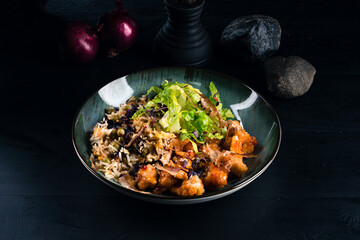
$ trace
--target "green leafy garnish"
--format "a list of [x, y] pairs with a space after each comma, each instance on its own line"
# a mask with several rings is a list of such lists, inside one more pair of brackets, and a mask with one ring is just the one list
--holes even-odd
[[220, 94], [215, 86], [213, 82], [210, 82], [209, 88], [211, 93], [210, 100], [216, 107], [217, 109], [220, 113], [221, 117], [225, 120], [228, 118], [234, 118], [234, 116], [230, 109], [222, 108], [222, 102], [221, 104]]
[[[180, 134], [181, 140], [189, 139], [197, 152], [196, 142], [203, 144], [206, 138], [215, 139], [221, 139], [225, 136], [227, 131], [225, 127], [219, 128], [219, 119], [215, 117], [210, 117], [201, 106], [200, 102], [201, 98], [199, 90], [186, 83], [170, 83], [166, 80], [165, 83], [158, 87], [153, 86], [148, 90], [147, 95], [153, 93], [156, 95], [145, 104], [144, 108], [139, 109], [133, 116], [132, 119], [135, 119], [143, 114], [148, 110], [153, 109], [158, 109], [159, 106], [166, 105], [168, 109], [159, 121], [159, 123], [164, 131], [176, 133]], [[222, 108], [222, 104], [220, 99], [220, 95], [213, 82], [211, 82], [209, 86], [211, 94], [210, 98], [211, 103], [215, 106], [224, 120], [234, 117], [230, 109]]]

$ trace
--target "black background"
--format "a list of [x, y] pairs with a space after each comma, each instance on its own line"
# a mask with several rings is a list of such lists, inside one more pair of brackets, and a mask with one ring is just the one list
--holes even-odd
[[[360, 5], [359, 1], [293, 0], [271, 1], [251, 0], [207, 0], [202, 17], [202, 21], [210, 33], [214, 42], [215, 53], [206, 68], [228, 74], [242, 80], [264, 95], [275, 108], [282, 123], [283, 139], [278, 155], [268, 170], [260, 177], [242, 190], [222, 199], [202, 204], [186, 206], [170, 206], [147, 203], [124, 196], [95, 179], [81, 164], [76, 155], [71, 142], [71, 127], [73, 118], [80, 104], [93, 92], [110, 81], [134, 71], [164, 65], [155, 61], [151, 51], [154, 35], [167, 19], [162, 0], [124, 0], [126, 7], [136, 20], [140, 30], [137, 42], [131, 49], [112, 59], [98, 58], [90, 63], [81, 65], [69, 65], [58, 60], [55, 40], [65, 21], [81, 20], [94, 25], [102, 13], [114, 8], [112, 1], [94, 0], [49, 0], [43, 13], [37, 15], [32, 1], [2, 3], [1, 14], [4, 19], [1, 24], [0, 107], [0, 239], [90, 239], [94, 238], [107, 239], [193, 239], [360, 239], [360, 161], [359, 157], [360, 137], [360, 95], [360, 46]], [[312, 87], [306, 95], [290, 100], [284, 100], [272, 97], [267, 92], [261, 64], [247, 64], [228, 58], [219, 47], [219, 41], [222, 30], [234, 18], [250, 14], [264, 14], [279, 19], [283, 32], [281, 45], [277, 55], [285, 56], [296, 55], [303, 57], [316, 67], [317, 73]]]

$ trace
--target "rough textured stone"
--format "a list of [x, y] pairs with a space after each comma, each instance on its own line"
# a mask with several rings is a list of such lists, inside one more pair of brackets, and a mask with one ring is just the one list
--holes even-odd
[[306, 93], [312, 85], [314, 77], [316, 70], [309, 62], [302, 58], [297, 56], [291, 56], [287, 58], [282, 57], [278, 56], [279, 57], [274, 57], [267, 60], [264, 65], [265, 66], [266, 80], [269, 91], [274, 95], [281, 98], [292, 98], [300, 96]]
[[255, 61], [262, 61], [275, 53], [278, 49], [280, 45], [281, 35], [281, 28], [279, 22], [272, 17], [260, 15], [251, 15], [238, 18], [231, 22], [224, 30], [221, 37], [221, 45], [224, 51], [241, 58], [246, 61], [254, 62]]

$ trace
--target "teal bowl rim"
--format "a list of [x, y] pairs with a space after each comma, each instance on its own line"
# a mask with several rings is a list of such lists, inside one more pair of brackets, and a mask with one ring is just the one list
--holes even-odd
[[[121, 77], [126, 77], [132, 74], [137, 74], [146, 71], [151, 71], [163, 69], [184, 69], [184, 70], [188, 69], [192, 71], [204, 71], [213, 74], [219, 75], [226, 78], [236, 81], [251, 90], [255, 92], [266, 104], [274, 115], [275, 116], [275, 120], [278, 126], [278, 137], [276, 144], [276, 148], [267, 164], [255, 174], [249, 178], [242, 182], [240, 182], [231, 187], [209, 192], [199, 196], [188, 197], [184, 197], [168, 195], [157, 195], [152, 193], [146, 194], [129, 189], [115, 183], [107, 179], [101, 175], [91, 167], [81, 155], [79, 151], [75, 142], [75, 137], [74, 133], [75, 125], [82, 108], [89, 99], [94, 95], [98, 93], [99, 89], [89, 96], [81, 105], [75, 115], [72, 125], [72, 142], [77, 155], [81, 162], [87, 169], [90, 173], [103, 182], [109, 186], [129, 196], [132, 196], [136, 198], [141, 199], [145, 198], [151, 201], [161, 200], [179, 202], [177, 201], [186, 202], [192, 202], [197, 200], [206, 199], [214, 199], [217, 197], [221, 197], [232, 193], [244, 187], [253, 181], [258, 177], [268, 168], [275, 158], [279, 150], [282, 137], [282, 131], [279, 118], [275, 110], [272, 106], [261, 94], [254, 90], [242, 81], [236, 78], [223, 73], [201, 68], [187, 67], [159, 67], [155, 68], [150, 68], [141, 70], [127, 74]], [[103, 86], [103, 87], [112, 82], [112, 81]]]

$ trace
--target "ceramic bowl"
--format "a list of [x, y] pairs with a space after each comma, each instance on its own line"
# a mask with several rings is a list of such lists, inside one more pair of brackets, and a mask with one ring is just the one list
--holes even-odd
[[[262, 174], [269, 166], [274, 159], [279, 149], [281, 138], [281, 129], [278, 117], [272, 106], [260, 95], [240, 81], [229, 76], [219, 73], [206, 70], [190, 68], [159, 68], [140, 71], [120, 78], [109, 83], [89, 97], [81, 107], [74, 119], [72, 132], [73, 144], [76, 152], [82, 163], [90, 173], [109, 186], [129, 196], [148, 201], [161, 203], [174, 204], [188, 204], [204, 202], [220, 198], [235, 192], [250, 183]], [[89, 139], [91, 134], [91, 130], [97, 122], [103, 118], [104, 114], [104, 109], [110, 106], [118, 107], [120, 104], [124, 103], [132, 96], [138, 97], [146, 93], [151, 86], [159, 86], [166, 79], [170, 81], [185, 82], [190, 84], [202, 91], [205, 95], [209, 95], [208, 85], [212, 80], [218, 89], [224, 106], [231, 109], [236, 118], [241, 122], [246, 131], [257, 138], [258, 144], [254, 153], [259, 157], [244, 160], [248, 167], [248, 171], [244, 177], [229, 180], [227, 187], [215, 191], [207, 192], [200, 196], [190, 197], [184, 197], [165, 195], [146, 194], [138, 192], [125, 188], [115, 181], [106, 179], [102, 173], [98, 172], [91, 168], [91, 164], [89, 159], [91, 150]]]

